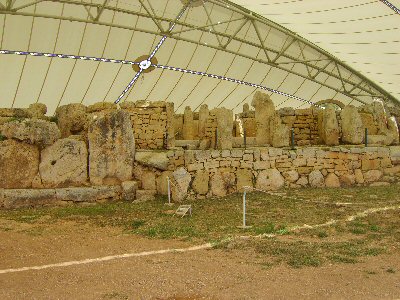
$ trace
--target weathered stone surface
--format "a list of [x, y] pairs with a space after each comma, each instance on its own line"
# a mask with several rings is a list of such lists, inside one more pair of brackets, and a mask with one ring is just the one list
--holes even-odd
[[340, 115], [341, 115], [342, 139], [343, 143], [354, 144], [362, 144], [364, 137], [364, 127], [359, 113], [358, 112], [357, 108], [352, 105], [349, 105], [342, 109]]
[[44, 119], [47, 112], [47, 108], [45, 104], [39, 103], [32, 103], [34, 104], [30, 104], [28, 110], [27, 109], [30, 118], [35, 118]]
[[291, 107], [286, 107], [282, 108], [278, 110], [278, 114], [281, 116], [295, 116], [295, 109]]
[[274, 104], [268, 95], [259, 91], [257, 91], [254, 96], [251, 104], [255, 109], [256, 131], [256, 141], [259, 146], [265, 146], [271, 144], [270, 129], [270, 119], [275, 113], [275, 108]]
[[387, 139], [388, 137], [387, 145], [398, 145], [399, 143], [399, 130], [395, 117], [389, 117], [388, 120]]
[[154, 201], [157, 191], [155, 190], [137, 190], [136, 193], [136, 200], [133, 202], [139, 202]]
[[156, 177], [154, 172], [145, 170], [147, 171], [144, 171], [141, 176], [140, 179], [142, 183], [142, 189], [145, 190], [156, 190]]
[[375, 123], [377, 126], [378, 130], [378, 134], [382, 134], [385, 135], [387, 131], [387, 116], [385, 108], [383, 102], [379, 100], [374, 100], [370, 105], [372, 109], [372, 111], [374, 118]]
[[216, 117], [218, 134], [217, 147], [219, 149], [231, 149], [232, 147], [233, 133], [232, 135], [233, 125], [233, 113], [231, 110], [224, 108], [217, 108], [212, 111], [215, 113]]
[[376, 125], [375, 126], [374, 118], [372, 114], [373, 113], [361, 113], [361, 112], [359, 113], [362, 120], [364, 130], [366, 127], [368, 130], [368, 134], [374, 135], [378, 134], [378, 129]]
[[200, 140], [204, 138], [205, 137], [205, 133], [206, 123], [209, 116], [209, 112], [208, 105], [204, 104], [200, 106], [199, 115], [199, 138]]
[[26, 119], [21, 121], [17, 120], [8, 122], [3, 125], [2, 130], [2, 134], [9, 139], [13, 139], [40, 146], [41, 147], [49, 146], [59, 139], [61, 134], [56, 124], [54, 123], [39, 119]]
[[172, 196], [173, 200], [178, 202], [182, 201], [187, 197], [187, 193], [192, 179], [191, 175], [185, 168], [181, 167], [180, 167], [172, 173], [172, 179], [171, 177], [172, 187]]
[[283, 175], [286, 181], [291, 182], [289, 183], [293, 183], [296, 182], [299, 178], [299, 173], [295, 170], [289, 170], [291, 171], [287, 171], [283, 173]]
[[263, 171], [262, 171], [258, 174], [256, 182], [256, 188], [263, 190], [277, 190], [283, 187], [284, 185], [284, 179], [280, 172], [276, 169], [271, 169]]
[[98, 186], [94, 187], [77, 187], [67, 188], [55, 189], [56, 195], [57, 200], [61, 201], [84, 202], [98, 202], [113, 201], [120, 200], [121, 198], [122, 189], [121, 186]]
[[78, 103], [73, 103], [75, 104], [70, 104], [61, 106], [56, 109], [57, 124], [60, 129], [62, 137], [68, 137], [71, 135], [75, 135], [81, 133], [85, 129], [87, 121], [87, 117], [86, 106]]
[[0, 143], [0, 188], [14, 189], [17, 188], [30, 188], [35, 177], [38, 173], [39, 165], [39, 151], [36, 146], [27, 144], [12, 140], [7, 140]]
[[270, 119], [271, 139], [271, 143], [273, 147], [286, 147], [290, 145], [289, 139], [290, 135], [290, 131], [289, 127], [285, 124], [283, 124], [281, 118], [276, 114]]
[[227, 192], [226, 184], [223, 175], [222, 176], [221, 172], [216, 172], [211, 178], [211, 184], [210, 182], [211, 188], [211, 192], [213, 196], [222, 197], [226, 196]]
[[340, 181], [342, 186], [347, 187], [353, 186], [355, 184], [356, 180], [356, 179], [355, 175], [351, 174], [345, 174], [341, 176], [340, 177]]
[[386, 135], [368, 135], [367, 139], [368, 143], [368, 145], [386, 145], [388, 144], [388, 140]]
[[27, 109], [15, 108], [0, 108], [0, 115], [1, 117], [5, 117], [24, 118], [28, 118], [30, 117], [29, 113]]
[[161, 173], [161, 175], [157, 177], [156, 181], [157, 189], [157, 193], [161, 195], [168, 195], [168, 182], [167, 177], [171, 178], [172, 174], [172, 171], [166, 171]]
[[168, 169], [169, 160], [167, 156], [167, 152], [145, 151], [137, 151], [135, 154], [135, 161], [143, 165], [152, 167], [160, 170], [164, 170], [164, 171]]
[[317, 170], [315, 170], [311, 172], [308, 177], [309, 177], [309, 183], [311, 187], [324, 187], [325, 183], [324, 181], [324, 177], [321, 172], [322, 171]]
[[324, 110], [323, 111], [322, 124], [322, 128], [320, 128], [320, 131], [321, 137], [325, 144], [331, 146], [335, 145], [339, 145], [339, 128], [335, 107], [331, 104], [327, 104]]
[[254, 186], [253, 181], [253, 176], [254, 178], [252, 171], [249, 169], [238, 169], [236, 172], [236, 176], [237, 180], [236, 185], [238, 193], [239, 192], [243, 192], [245, 186], [253, 187]]
[[38, 190], [32, 189], [8, 189], [4, 190], [0, 190], [0, 204], [3, 208], [10, 209], [27, 208], [43, 206], [47, 205], [56, 204], [57, 200], [56, 194], [55, 190], [51, 189], [42, 189]]
[[117, 109], [117, 105], [113, 103], [107, 102], [97, 102], [99, 103], [94, 103], [94, 104], [87, 107], [87, 112], [90, 113], [98, 112], [108, 110], [115, 110]]
[[208, 171], [202, 170], [201, 170], [197, 172], [194, 178], [192, 185], [192, 187], [196, 194], [205, 195], [208, 193], [209, 189], [209, 175]]
[[125, 181], [127, 182], [122, 182], [121, 186], [122, 188], [122, 200], [127, 201], [134, 201], [136, 198], [136, 192], [138, 189], [138, 182], [136, 181]]
[[360, 169], [356, 169], [355, 172], [355, 179], [356, 183], [361, 184], [365, 183], [364, 182], [364, 177], [362, 171]]
[[41, 161], [39, 167], [40, 174], [44, 187], [57, 187], [80, 186], [86, 183], [87, 179], [87, 160], [88, 154], [85, 142], [82, 142], [67, 138], [59, 140], [52, 145], [44, 149], [41, 154]]
[[371, 170], [364, 173], [364, 179], [366, 183], [369, 183], [379, 181], [379, 180], [383, 175], [382, 171], [378, 170]]
[[89, 140], [89, 170], [90, 182], [95, 185], [101, 185], [109, 179], [115, 180], [115, 185], [119, 182], [128, 181], [132, 178], [132, 172], [135, 150], [135, 143], [131, 125], [130, 117], [129, 113], [121, 110], [117, 110], [106, 113], [91, 122], [89, 126], [88, 138]]
[[194, 128], [195, 126], [194, 120], [193, 113], [190, 106], [186, 106], [184, 111], [183, 122], [182, 134], [184, 140], [194, 140], [195, 138], [195, 134], [197, 130]]
[[308, 185], [308, 178], [304, 176], [303, 176], [299, 178], [296, 183], [298, 185], [304, 187]]
[[329, 188], [337, 188], [341, 186], [340, 183], [338, 176], [337, 176], [333, 173], [329, 173], [326, 178], [325, 181], [325, 186]]

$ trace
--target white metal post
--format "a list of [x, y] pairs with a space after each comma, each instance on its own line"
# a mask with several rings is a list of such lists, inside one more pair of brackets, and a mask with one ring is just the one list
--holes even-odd
[[246, 190], [245, 188], [243, 195], [243, 228], [246, 228]]
[[171, 195], [170, 180], [168, 176], [167, 177], [168, 193], [168, 203], [170, 206], [171, 202]]

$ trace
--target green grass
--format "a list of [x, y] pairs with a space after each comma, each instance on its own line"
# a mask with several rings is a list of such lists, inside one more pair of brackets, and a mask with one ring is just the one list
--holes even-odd
[[[289, 229], [295, 226], [322, 224], [331, 220], [344, 220], [349, 216], [370, 208], [381, 207], [399, 204], [400, 185], [394, 185], [387, 187], [337, 189], [311, 189], [291, 190], [270, 195], [263, 193], [249, 193], [247, 197], [247, 225], [253, 226], [245, 230], [237, 227], [242, 224], [242, 194], [234, 194], [224, 198], [186, 201], [185, 204], [192, 204], [194, 216], [181, 218], [173, 214], [179, 204], [170, 207], [164, 204], [168, 200], [164, 197], [158, 197], [155, 201], [142, 203], [119, 202], [88, 205], [76, 205], [54, 208], [23, 209], [4, 211], [0, 211], [0, 219], [13, 220], [17, 222], [46, 226], [59, 221], [71, 221], [99, 226], [115, 226], [128, 233], [159, 239], [178, 239], [196, 242], [225, 241], [216, 245], [220, 249], [253, 250], [276, 263], [284, 263], [295, 268], [304, 266], [317, 267], [327, 262], [334, 263], [355, 263], [368, 256], [373, 256], [400, 249], [400, 219], [398, 210], [377, 213], [349, 222], [339, 222], [331, 226], [295, 231]], [[246, 239], [244, 243], [236, 238], [245, 235], [268, 235], [277, 234], [277, 238]], [[41, 233], [36, 231], [31, 234]]]

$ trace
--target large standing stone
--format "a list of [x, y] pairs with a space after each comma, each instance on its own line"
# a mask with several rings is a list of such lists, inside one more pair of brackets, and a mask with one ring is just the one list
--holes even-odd
[[374, 100], [371, 105], [373, 114], [374, 120], [378, 128], [378, 134], [386, 134], [387, 130], [387, 116], [385, 108], [383, 102], [379, 100]]
[[274, 104], [268, 95], [259, 91], [254, 94], [254, 96], [251, 104], [255, 109], [256, 133], [256, 141], [259, 146], [263, 146], [267, 145], [271, 143], [270, 130], [270, 118], [274, 116], [275, 112], [275, 108]]
[[136, 193], [138, 189], [138, 185], [137, 181], [126, 181], [121, 184], [122, 190], [122, 199], [125, 201], [134, 201], [136, 198]]
[[340, 114], [341, 116], [342, 140], [344, 143], [353, 144], [362, 144], [364, 137], [364, 128], [362, 120], [358, 112], [357, 108], [352, 105], [349, 105], [342, 109]]
[[256, 183], [256, 187], [257, 189], [266, 190], [277, 190], [283, 187], [284, 185], [284, 179], [280, 172], [276, 169], [268, 169], [270, 170], [265, 170], [260, 172], [257, 178]]
[[91, 121], [88, 132], [89, 148], [89, 175], [91, 183], [95, 185], [101, 185], [106, 182], [117, 184], [124, 181], [129, 181], [132, 177], [132, 173], [135, 150], [135, 143], [129, 113], [121, 110], [108, 112]]
[[320, 129], [321, 137], [325, 144], [331, 146], [335, 145], [339, 145], [339, 128], [335, 107], [331, 104], [327, 104], [324, 110], [323, 111], [322, 128]]
[[205, 133], [206, 123], [209, 116], [209, 110], [207, 105], [206, 104], [202, 104], [199, 111], [199, 138], [200, 140], [204, 138], [205, 138]]
[[10, 139], [13, 139], [40, 146], [41, 147], [49, 146], [50, 145], [60, 138], [60, 131], [55, 123], [39, 119], [28, 119], [20, 121], [18, 120], [8, 122], [3, 125], [2, 132], [3, 135]]
[[244, 191], [244, 187], [248, 186], [252, 188], [253, 188], [253, 174], [251, 170], [249, 169], [238, 169], [236, 173], [237, 180], [236, 184], [237, 190], [238, 192], [242, 192]]
[[41, 154], [41, 161], [39, 167], [42, 182], [45, 187], [57, 187], [78, 186], [85, 184], [87, 180], [87, 160], [88, 154], [86, 144], [85, 142], [67, 138], [59, 140], [54, 144], [44, 149]]
[[318, 170], [313, 170], [309, 175], [309, 183], [311, 187], [324, 187], [324, 177], [320, 171]]
[[185, 168], [181, 167], [180, 167], [172, 173], [172, 179], [171, 177], [172, 187], [172, 197], [174, 201], [180, 202], [186, 199], [188, 190], [190, 185], [191, 181], [192, 178], [190, 174]]
[[399, 130], [395, 117], [392, 117], [388, 118], [388, 128], [387, 133], [388, 141], [387, 145], [398, 145], [399, 143]]
[[270, 127], [271, 131], [271, 143], [273, 147], [286, 147], [290, 145], [289, 139], [290, 135], [290, 131], [289, 127], [285, 124], [283, 124], [281, 119], [278, 114], [275, 114], [271, 119]]
[[86, 125], [87, 119], [86, 106], [78, 103], [73, 103], [75, 104], [71, 104], [60, 106], [56, 110], [57, 123], [60, 129], [62, 137], [66, 137], [77, 134], [81, 133], [84, 129]]
[[152, 167], [160, 170], [164, 170], [164, 171], [168, 169], [169, 160], [167, 156], [167, 152], [145, 151], [137, 151], [135, 154], [135, 161], [143, 165]]
[[39, 149], [35, 146], [11, 140], [0, 142], [0, 188], [13, 189], [32, 188], [32, 182], [37, 174], [39, 166]]
[[196, 194], [205, 195], [208, 193], [209, 187], [209, 175], [208, 171], [200, 170], [196, 173], [196, 174], [192, 184], [192, 187]]
[[193, 113], [190, 106], [187, 106], [184, 111], [183, 122], [182, 134], [184, 140], [194, 140], [195, 138], [194, 118]]
[[172, 174], [172, 171], [166, 171], [161, 174], [161, 175], [157, 177], [156, 181], [157, 189], [157, 193], [160, 195], [168, 195], [168, 182], [167, 177], [171, 178]]
[[214, 109], [216, 117], [217, 123], [218, 136], [217, 145], [218, 149], [232, 149], [233, 135], [232, 133], [233, 129], [233, 112], [230, 110], [226, 108], [218, 108]]
[[212, 176], [211, 181], [211, 191], [213, 196], [222, 197], [226, 196], [227, 194], [227, 189], [224, 177], [221, 172], [217, 172]]

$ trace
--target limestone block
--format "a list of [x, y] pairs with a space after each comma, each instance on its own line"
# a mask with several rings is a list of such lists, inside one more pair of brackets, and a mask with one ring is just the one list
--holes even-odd
[[303, 187], [307, 186], [309, 182], [308, 183], [308, 178], [304, 176], [302, 176], [297, 180], [296, 184]]
[[40, 174], [44, 187], [56, 187], [79, 186], [85, 184], [88, 176], [87, 171], [88, 162], [87, 164], [88, 153], [86, 143], [81, 141], [77, 141], [73, 139], [65, 138], [67, 139], [61, 139], [52, 145], [44, 149], [41, 154], [41, 161], [39, 167]]
[[371, 170], [364, 173], [364, 179], [366, 183], [369, 183], [379, 181], [379, 180], [383, 175], [382, 171], [378, 170]]
[[311, 187], [323, 187], [325, 186], [324, 177], [321, 172], [322, 171], [316, 170], [315, 170], [311, 172], [308, 177], [309, 177], [309, 183]]
[[364, 139], [364, 127], [359, 113], [358, 112], [357, 108], [352, 105], [349, 105], [342, 109], [340, 114], [341, 118], [342, 138], [342, 142], [350, 144], [361, 144]]
[[211, 181], [211, 192], [213, 196], [222, 197], [226, 196], [227, 194], [227, 190], [225, 181], [223, 175], [220, 173], [222, 172], [217, 172], [212, 176]]
[[140, 178], [140, 179], [142, 183], [142, 189], [147, 190], [156, 190], [156, 177], [154, 172], [145, 170], [147, 171], [143, 171], [142, 175]]
[[45, 104], [39, 103], [32, 103], [34, 104], [30, 104], [28, 110], [27, 109], [30, 118], [44, 119], [46, 118], [45, 115], [47, 112], [47, 107]]
[[160, 195], [168, 195], [168, 184], [167, 177], [171, 178], [172, 174], [172, 171], [164, 171], [166, 172], [162, 172], [160, 176], [158, 176], [156, 180], [157, 192]]
[[121, 199], [121, 194], [122, 190], [121, 186], [98, 186], [94, 187], [78, 187], [55, 189], [57, 200], [61, 201], [84, 202], [96, 202], [115, 201]]
[[108, 111], [117, 109], [117, 105], [113, 103], [107, 102], [100, 102], [96, 103], [87, 107], [87, 112], [90, 113], [98, 112], [108, 110]]
[[256, 141], [259, 146], [265, 146], [271, 144], [270, 129], [270, 118], [274, 116], [275, 112], [275, 108], [274, 104], [268, 95], [259, 91], [257, 91], [254, 96], [251, 104], [255, 109], [256, 133]]
[[15, 108], [0, 108], [0, 115], [1, 117], [5, 117], [24, 118], [29, 118], [30, 116], [30, 115], [27, 109]]
[[280, 172], [276, 169], [270, 169], [268, 170], [262, 171], [258, 174], [256, 182], [256, 187], [257, 189], [266, 190], [277, 190], [283, 187], [285, 182], [283, 177]]
[[362, 171], [360, 169], [356, 169], [355, 172], [355, 179], [356, 183], [361, 184], [365, 183], [364, 182], [364, 177]]
[[190, 106], [187, 106], [184, 111], [183, 122], [182, 134], [184, 140], [194, 140], [195, 138], [195, 131], [198, 131], [193, 127], [195, 126], [194, 122], [193, 113]]
[[141, 202], [154, 201], [157, 191], [155, 190], [137, 190], [136, 193], [136, 200], [133, 202]]
[[192, 186], [193, 190], [198, 194], [202, 195], [206, 195], [208, 193], [209, 189], [209, 175], [208, 171], [207, 171], [202, 170], [197, 172], [193, 181]]
[[290, 107], [285, 107], [283, 108], [282, 108], [278, 110], [278, 114], [281, 116], [295, 116], [295, 112], [294, 108]]
[[138, 189], [138, 182], [136, 181], [125, 181], [124, 183], [123, 181], [121, 185], [122, 189], [122, 199], [125, 201], [134, 201], [136, 197], [136, 192]]
[[191, 182], [192, 178], [190, 174], [185, 168], [181, 167], [177, 169], [172, 173], [171, 183], [172, 181], [172, 197], [174, 201], [180, 202], [186, 199], [188, 190]]
[[2, 130], [2, 134], [9, 139], [13, 139], [40, 146], [41, 147], [49, 146], [50, 145], [60, 138], [60, 131], [55, 123], [54, 123], [39, 119], [26, 119], [21, 121], [17, 120], [8, 122], [4, 124]]
[[367, 142], [368, 140], [368, 145], [388, 145], [388, 140], [386, 135], [368, 135]]
[[345, 174], [341, 176], [340, 177], [340, 182], [342, 186], [348, 187], [353, 186], [356, 182], [356, 178], [354, 174]]
[[236, 187], [238, 192], [243, 192], [245, 186], [253, 187], [253, 174], [251, 170], [249, 169], [238, 169], [236, 172], [236, 179], [237, 177]]
[[399, 143], [399, 130], [395, 117], [392, 117], [388, 118], [388, 125], [387, 136], [388, 138], [387, 145], [398, 145]]
[[86, 106], [78, 103], [73, 103], [75, 104], [71, 104], [60, 106], [56, 109], [57, 124], [61, 132], [61, 137], [65, 138], [71, 135], [78, 134], [82, 132], [86, 128], [87, 119]]
[[200, 106], [199, 115], [198, 132], [199, 130], [199, 138], [201, 141], [204, 137], [205, 139], [206, 134], [205, 129], [206, 131], [206, 123], [209, 116], [209, 112], [208, 105], [204, 104]]
[[230, 110], [226, 108], [217, 108], [212, 111], [215, 113], [217, 122], [218, 137], [217, 146], [218, 149], [230, 149], [232, 148], [233, 136], [232, 132], [233, 128], [233, 112]]
[[328, 104], [323, 111], [322, 122], [322, 129], [321, 127], [319, 131], [321, 137], [325, 144], [330, 146], [335, 145], [339, 145], [339, 126], [338, 122], [335, 108], [332, 104]]
[[135, 150], [135, 143], [129, 113], [121, 110], [107, 112], [96, 119], [92, 120], [89, 126], [88, 136], [89, 144], [89, 172], [90, 182], [95, 185], [102, 185], [107, 178], [111, 178], [117, 182], [129, 181], [132, 177], [132, 172]]
[[289, 146], [290, 142], [289, 140], [290, 136], [290, 129], [286, 124], [282, 123], [282, 121], [280, 117], [276, 114], [274, 116], [270, 118], [270, 124], [271, 134], [270, 132], [271, 139], [271, 143], [273, 147], [285, 147]]
[[167, 156], [167, 152], [145, 151], [136, 151], [135, 156], [135, 161], [143, 165], [152, 167], [160, 170], [164, 170], [164, 171], [168, 169], [169, 161], [168, 157]]
[[57, 202], [56, 194], [55, 190], [51, 189], [43, 189], [39, 190], [29, 189], [7, 189], [0, 192], [0, 207], [2, 202], [4, 208], [8, 209], [29, 208], [50, 205]]
[[340, 184], [339, 177], [333, 173], [329, 173], [326, 178], [325, 181], [325, 186], [329, 188], [336, 188], [341, 186]]
[[283, 173], [283, 175], [286, 181], [292, 183], [296, 182], [299, 178], [299, 173], [295, 170], [289, 170], [291, 171], [287, 171]]
[[36, 146], [23, 143], [13, 140], [7, 140], [0, 143], [0, 188], [15, 189], [31, 188], [33, 180], [38, 173], [39, 165], [39, 151]]
[[378, 130], [378, 134], [386, 134], [387, 130], [387, 116], [385, 108], [383, 102], [379, 100], [374, 100], [370, 105], [372, 108], [373, 115], [375, 123], [377, 126]]
[[375, 124], [373, 115], [370, 113], [364, 113], [360, 112], [359, 114], [362, 120], [364, 131], [366, 127], [368, 130], [368, 134], [374, 135], [378, 134], [378, 129]]

